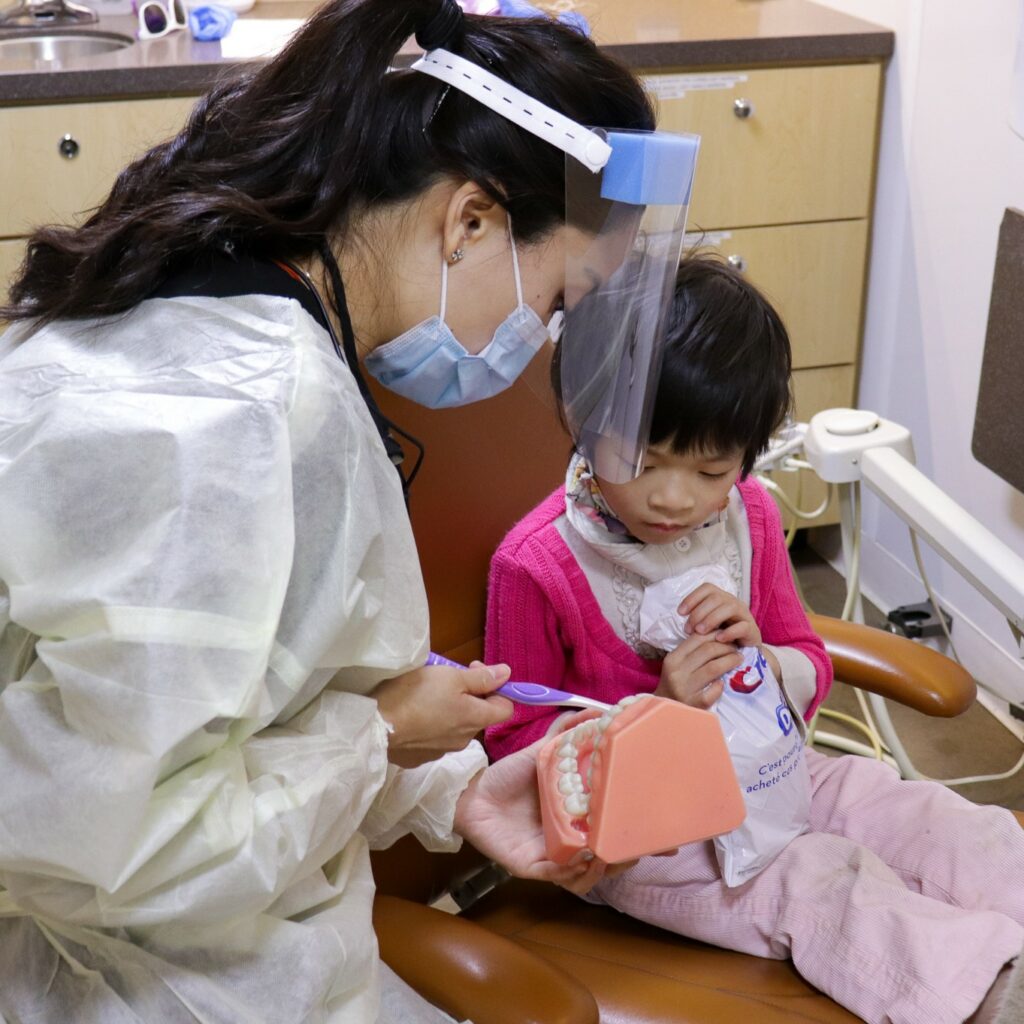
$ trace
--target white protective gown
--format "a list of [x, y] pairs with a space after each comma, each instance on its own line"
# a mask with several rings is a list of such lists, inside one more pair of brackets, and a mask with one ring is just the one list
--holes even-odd
[[0, 340], [0, 1022], [111, 1024], [364, 1024], [378, 1020], [380, 970], [370, 916], [373, 887], [367, 851], [411, 831], [431, 850], [454, 849], [451, 827], [456, 797], [486, 761], [478, 744], [413, 771], [388, 766], [385, 725], [368, 693], [377, 682], [422, 664], [429, 644], [424, 587], [398, 479], [349, 372], [316, 322], [292, 299], [272, 297], [150, 299], [115, 321], [12, 328]]

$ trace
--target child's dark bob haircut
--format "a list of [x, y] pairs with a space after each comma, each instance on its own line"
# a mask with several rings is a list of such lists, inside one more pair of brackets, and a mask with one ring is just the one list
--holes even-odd
[[667, 342], [655, 402], [650, 440], [652, 445], [669, 445], [677, 454], [698, 453], [709, 456], [743, 452], [742, 475], [747, 477], [772, 435], [781, 426], [790, 410], [791, 347], [786, 329], [770, 303], [742, 275], [717, 258], [703, 254], [685, 256], [678, 271], [673, 302], [667, 318]]

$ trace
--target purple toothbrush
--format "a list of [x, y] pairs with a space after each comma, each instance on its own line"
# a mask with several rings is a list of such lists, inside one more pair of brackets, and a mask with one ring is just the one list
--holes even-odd
[[[606, 711], [611, 706], [594, 699], [549, 687], [541, 684], [509, 681], [493, 692], [522, 704], [542, 706], [565, 706]], [[427, 656], [426, 665], [441, 665], [463, 669], [467, 667], [432, 652]]]

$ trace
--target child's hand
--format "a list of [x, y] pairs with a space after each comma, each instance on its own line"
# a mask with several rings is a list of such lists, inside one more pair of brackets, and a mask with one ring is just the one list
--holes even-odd
[[685, 640], [663, 660], [660, 682], [653, 695], [671, 698], [694, 707], [705, 709], [710, 708], [721, 696], [724, 685], [720, 677], [739, 666], [744, 661], [735, 645], [719, 642], [714, 635], [693, 634]]
[[721, 643], [733, 643], [743, 647], [760, 647], [762, 643], [761, 633], [749, 609], [742, 601], [711, 584], [706, 583], [699, 586], [688, 595], [678, 607], [679, 614], [689, 616], [689, 629], [695, 635], [712, 635]]

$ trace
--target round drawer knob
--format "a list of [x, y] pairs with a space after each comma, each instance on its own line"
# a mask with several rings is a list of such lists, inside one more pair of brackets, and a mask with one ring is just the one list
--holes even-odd
[[747, 270], [747, 262], [745, 258], [738, 254], [732, 254], [727, 257], [727, 264], [741, 274]]
[[733, 103], [733, 112], [736, 117], [740, 119], [747, 119], [753, 115], [754, 107], [750, 100], [743, 98], [736, 98]]
[[80, 145], [71, 134], [65, 134], [59, 143], [58, 148], [61, 155], [69, 160], [74, 159], [78, 154], [80, 150]]

